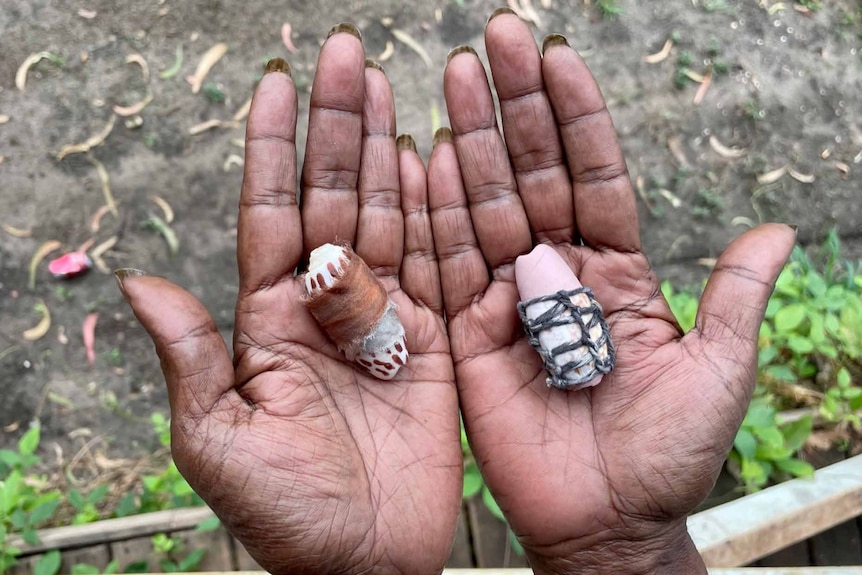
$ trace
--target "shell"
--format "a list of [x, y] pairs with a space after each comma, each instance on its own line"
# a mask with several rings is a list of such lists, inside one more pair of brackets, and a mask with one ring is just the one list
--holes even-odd
[[309, 269], [304, 278], [306, 293], [306, 306], [320, 326], [341, 352], [350, 360], [378, 379], [392, 380], [409, 357], [405, 339], [405, 331], [398, 317], [396, 306], [389, 298], [384, 286], [363, 260], [347, 245], [324, 244], [310, 253]]
[[[591, 290], [582, 287], [575, 290], [562, 291], [518, 304], [518, 310], [530, 342], [542, 358], [548, 375], [547, 385], [563, 389], [577, 389], [595, 386], [601, 382], [603, 376], [614, 368], [615, 352], [610, 338], [609, 329], [603, 317], [601, 307], [592, 296]], [[584, 338], [582, 326], [588, 329]]]

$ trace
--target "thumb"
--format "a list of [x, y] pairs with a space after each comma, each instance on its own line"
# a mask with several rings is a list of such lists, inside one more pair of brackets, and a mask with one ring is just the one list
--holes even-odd
[[795, 242], [796, 234], [795, 228], [782, 224], [765, 224], [746, 232], [730, 244], [719, 258], [704, 290], [697, 315], [694, 335], [698, 335], [705, 350], [714, 349], [716, 358], [723, 358], [730, 352], [735, 360], [753, 372], [756, 367], [756, 344], [767, 304], [776, 280], [788, 258]]
[[121, 290], [137, 318], [153, 340], [166, 381], [173, 418], [195, 418], [210, 412], [218, 401], [234, 386], [234, 370], [226, 345], [213, 320], [202, 304], [191, 294], [169, 281], [147, 275], [143, 271], [126, 268], [115, 272]]

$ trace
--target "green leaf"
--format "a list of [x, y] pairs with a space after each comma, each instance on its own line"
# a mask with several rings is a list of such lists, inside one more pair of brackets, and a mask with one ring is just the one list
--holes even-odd
[[825, 316], [824, 322], [824, 326], [827, 332], [833, 335], [837, 335], [840, 330], [840, 322], [838, 318], [835, 314], [829, 313]]
[[797, 477], [808, 477], [813, 476], [814, 472], [813, 466], [807, 462], [794, 458], [789, 458], [784, 460], [774, 461], [775, 465], [780, 469], [788, 473]]
[[468, 499], [478, 494], [484, 485], [482, 476], [475, 464], [469, 464], [465, 470], [462, 494], [462, 499]]
[[734, 442], [734, 447], [736, 450], [743, 458], [750, 459], [754, 458], [757, 445], [757, 441], [750, 431], [745, 428], [741, 428], [736, 435]]
[[124, 495], [118, 503], [115, 512], [116, 517], [120, 518], [128, 516], [137, 511], [137, 504], [133, 493], [129, 492]]
[[795, 373], [791, 367], [786, 365], [773, 365], [765, 368], [765, 373], [771, 377], [780, 381], [793, 382], [798, 379]]
[[21, 455], [28, 455], [34, 453], [39, 444], [40, 438], [40, 425], [37, 423], [26, 432], [19, 441], [18, 448]]
[[124, 573], [129, 574], [140, 574], [147, 573], [150, 571], [148, 563], [145, 559], [140, 561], [137, 561], [130, 564], [125, 568]]
[[14, 467], [20, 463], [21, 459], [20, 455], [16, 452], [6, 449], [2, 449], [4, 450], [0, 450], [0, 463], [3, 463], [10, 467]]
[[34, 526], [49, 520], [54, 514], [59, 504], [59, 499], [53, 499], [55, 500], [45, 502], [35, 507], [30, 514], [30, 521]]
[[38, 534], [36, 530], [30, 527], [29, 527], [22, 531], [21, 536], [26, 543], [30, 545], [39, 545], [39, 539]]
[[163, 572], [168, 573], [177, 573], [181, 571], [178, 564], [168, 559], [164, 559], [159, 562], [161, 568]]
[[482, 498], [485, 505], [492, 514], [500, 520], [505, 522], [505, 517], [502, 511], [488, 488], [484, 487], [482, 490]]
[[813, 271], [809, 271], [807, 278], [807, 291], [814, 297], [821, 297], [827, 292], [827, 285], [824, 279], [820, 275]]
[[855, 399], [862, 396], [862, 388], [856, 387], [849, 387], [842, 390], [842, 396], [846, 399], [850, 400]]
[[86, 505], [86, 501], [80, 492], [76, 489], [72, 489], [69, 493], [68, 498], [71, 505], [78, 511], [82, 511]]
[[804, 305], [800, 303], [794, 303], [783, 307], [777, 311], [774, 320], [775, 328], [778, 333], [787, 333], [797, 328], [805, 318], [806, 313], [806, 309]]
[[152, 492], [156, 492], [160, 491], [161, 478], [157, 476], [145, 476], [141, 479], [146, 489]]
[[773, 408], [766, 404], [752, 402], [746, 415], [743, 422], [743, 426], [754, 427], [766, 427], [774, 425], [776, 412]]
[[856, 411], [862, 409], [862, 396], [850, 400], [852, 401], [849, 402], [849, 406], [851, 410]]
[[809, 339], [792, 333], [788, 338], [787, 344], [790, 349], [797, 354], [802, 355], [806, 355], [810, 353], [814, 350], [814, 343]]
[[194, 492], [190, 485], [183, 479], [178, 479], [172, 487], [172, 493], [176, 496], [181, 497], [193, 494]]
[[114, 559], [107, 565], [104, 571], [104, 575], [112, 575], [118, 573], [120, 565], [118, 560]]
[[820, 343], [817, 347], [817, 351], [822, 354], [832, 359], [836, 359], [838, 355], [837, 349], [830, 343], [829, 344], [827, 339], [826, 341]]
[[809, 313], [810, 327], [809, 334], [809, 338], [815, 345], [820, 344], [826, 341], [826, 334], [824, 326], [824, 319], [821, 314], [813, 313]]
[[106, 497], [108, 493], [109, 487], [107, 484], [104, 484], [99, 486], [88, 494], [86, 501], [90, 504], [95, 505], [102, 501]]
[[77, 564], [72, 567], [71, 571], [72, 575], [99, 575], [100, 571], [97, 566], [86, 564]]
[[785, 459], [793, 455], [793, 451], [783, 446], [762, 444], [757, 446], [755, 457], [757, 459], [764, 462], [769, 461], [773, 461]]
[[768, 319], [773, 319], [776, 313], [780, 310], [782, 306], [782, 302], [775, 298], [770, 298], [765, 311], [765, 317]]
[[20, 472], [16, 470], [10, 473], [4, 482], [0, 483], [0, 510], [7, 516], [12, 510], [18, 506], [20, 499], [20, 492], [23, 478]]
[[202, 560], [206, 552], [206, 548], [200, 548], [192, 551], [184, 558], [180, 561], [179, 566], [180, 572], [188, 572], [196, 569]]
[[760, 367], [764, 367], [771, 363], [778, 355], [778, 351], [776, 347], [771, 345], [763, 348], [759, 350], [758, 355], [758, 364]]
[[784, 438], [780, 431], [776, 426], [773, 425], [768, 427], [752, 427], [752, 433], [766, 445], [770, 447], [781, 448], [784, 444]]
[[213, 516], [199, 523], [194, 531], [203, 532], [209, 532], [217, 530], [221, 525], [219, 518], [215, 516]]
[[34, 575], [56, 575], [59, 571], [61, 563], [61, 554], [59, 550], [52, 550], [42, 556], [35, 566], [34, 571]]
[[837, 383], [839, 387], [845, 388], [851, 386], [851, 376], [849, 372], [846, 367], [841, 367], [838, 372], [836, 378]]
[[9, 518], [12, 526], [15, 530], [21, 531], [28, 527], [29, 523], [27, 514], [20, 508], [16, 508], [11, 514]]
[[743, 459], [741, 463], [740, 472], [741, 477], [746, 484], [751, 487], [761, 487], [768, 481], [768, 474], [766, 468], [757, 461], [749, 459]]
[[811, 433], [813, 424], [813, 418], [810, 414], [800, 419], [781, 426], [781, 431], [784, 436], [785, 446], [794, 452], [800, 450]]

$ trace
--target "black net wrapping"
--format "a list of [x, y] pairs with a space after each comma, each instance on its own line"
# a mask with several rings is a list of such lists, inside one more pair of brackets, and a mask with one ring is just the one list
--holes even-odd
[[[545, 369], [549, 375], [547, 382], [549, 386], [567, 390], [576, 389], [589, 382], [596, 377], [611, 372], [615, 362], [615, 351], [611, 342], [609, 328], [604, 318], [601, 306], [595, 299], [590, 288], [582, 287], [574, 290], [563, 291], [518, 303], [517, 308], [530, 343], [542, 358]], [[568, 341], [551, 349], [543, 348], [539, 338], [541, 333], [554, 327], [575, 324], [580, 328], [580, 339]], [[531, 319], [527, 317], [527, 308], [539, 302], [554, 302], [552, 306], [538, 317]], [[575, 360], [559, 365], [556, 360], [559, 355], [576, 350], [582, 351]], [[579, 294], [585, 294], [590, 303], [586, 306], [579, 306], [571, 300]], [[601, 325], [601, 333], [597, 339], [592, 339], [589, 332], [597, 325]], [[608, 353], [603, 356], [599, 350], [606, 345]]]

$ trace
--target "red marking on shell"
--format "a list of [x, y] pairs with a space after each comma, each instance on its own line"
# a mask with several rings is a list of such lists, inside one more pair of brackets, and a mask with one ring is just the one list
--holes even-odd
[[400, 343], [396, 343], [395, 346], [396, 351], [401, 352], [403, 352], [403, 348], [401, 344]]
[[396, 364], [400, 366], [403, 366], [404, 364], [400, 356], [392, 354], [394, 355], [390, 356], [392, 357], [392, 361]]
[[367, 367], [371, 367], [372, 366], [371, 362], [368, 361], [364, 359], [361, 358], [357, 361], [362, 365]]
[[312, 289], [317, 289], [317, 283], [314, 278], [311, 278], [310, 282], [312, 287]]
[[374, 370], [382, 376], [387, 376], [388, 374], [387, 372], [380, 368], [375, 368]]
[[317, 277], [317, 281], [320, 287], [322, 288], [326, 285], [323, 274], [322, 273], [318, 273], [316, 277]]
[[336, 267], [333, 262], [329, 262], [328, 264], [327, 262], [327, 268], [332, 276], [334, 278], [338, 277], [338, 271]]

